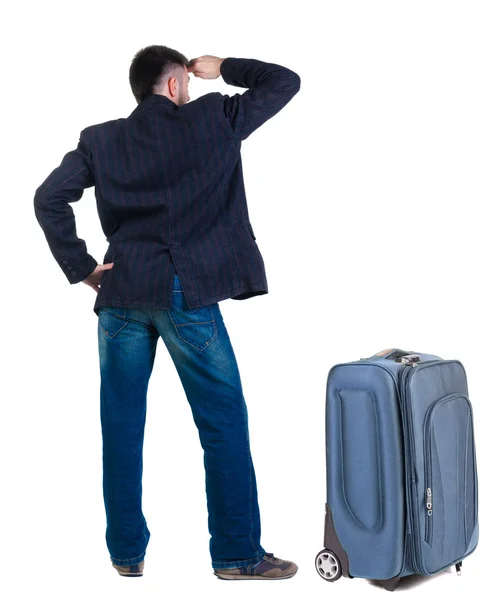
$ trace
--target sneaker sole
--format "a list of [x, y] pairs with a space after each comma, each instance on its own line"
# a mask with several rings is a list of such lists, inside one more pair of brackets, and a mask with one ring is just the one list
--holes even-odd
[[112, 565], [121, 576], [130, 577], [139, 577], [143, 575], [143, 573], [126, 573], [119, 571], [115, 565]]
[[297, 573], [294, 573], [280, 577], [269, 577], [261, 575], [239, 575], [235, 574], [227, 575], [220, 573], [213, 572], [218, 578], [226, 580], [259, 580], [257, 579], [266, 580], [276, 580], [287, 579], [292, 577]]

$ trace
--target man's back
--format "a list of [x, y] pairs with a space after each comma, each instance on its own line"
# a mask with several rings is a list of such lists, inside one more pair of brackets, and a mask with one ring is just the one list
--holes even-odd
[[255, 240], [248, 213], [240, 153], [241, 141], [282, 108], [299, 90], [300, 80], [297, 74], [281, 66], [251, 59], [226, 58], [221, 66], [221, 73], [226, 83], [251, 88], [244, 93], [232, 96], [210, 93], [180, 106], [164, 95], [154, 94], [144, 99], [129, 116], [88, 127], [82, 131], [78, 148], [65, 156], [61, 164], [36, 191], [36, 214], [45, 232], [54, 255], [71, 283], [82, 281], [98, 264], [87, 252], [84, 242], [71, 233], [61, 237], [49, 216], [55, 209], [72, 210], [66, 203], [79, 200], [85, 188], [95, 185], [98, 214], [109, 245], [103, 263], [114, 262], [113, 268], [104, 272], [94, 307], [95, 313], [100, 306], [120, 306], [136, 308], [169, 308], [173, 278], [177, 271], [190, 310], [212, 304], [226, 298], [243, 299], [268, 292], [264, 263]]

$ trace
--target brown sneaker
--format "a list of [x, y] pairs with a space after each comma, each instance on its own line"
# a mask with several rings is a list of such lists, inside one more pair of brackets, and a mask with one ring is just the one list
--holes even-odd
[[144, 560], [139, 563], [134, 565], [125, 566], [119, 565], [112, 563], [112, 566], [118, 571], [119, 575], [124, 576], [137, 577], [143, 575], [144, 564]]
[[283, 579], [292, 577], [296, 574], [298, 567], [294, 562], [283, 560], [275, 557], [273, 553], [266, 553], [263, 558], [254, 564], [239, 568], [224, 569], [220, 568], [214, 570], [214, 574], [221, 579], [233, 580], [252, 579]]

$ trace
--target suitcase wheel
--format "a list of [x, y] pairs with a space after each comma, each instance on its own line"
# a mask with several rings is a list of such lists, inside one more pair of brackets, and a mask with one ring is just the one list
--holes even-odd
[[332, 582], [338, 580], [342, 575], [340, 562], [337, 556], [333, 552], [328, 549], [323, 549], [317, 554], [315, 563], [317, 571], [321, 577], [327, 581]]

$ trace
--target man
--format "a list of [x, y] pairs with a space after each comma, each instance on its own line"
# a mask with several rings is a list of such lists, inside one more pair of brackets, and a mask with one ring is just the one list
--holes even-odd
[[[300, 89], [300, 76], [285, 67], [253, 59], [223, 58], [207, 55], [189, 61], [180, 53], [164, 46], [148, 46], [135, 55], [130, 68], [130, 84], [138, 105], [131, 115], [82, 129], [77, 148], [67, 153], [60, 164], [37, 189], [34, 198], [35, 213], [53, 255], [71, 284], [83, 281], [98, 293], [93, 309], [97, 315], [101, 382], [100, 394], [103, 449], [103, 491], [107, 522], [106, 540], [112, 564], [122, 576], [141, 576], [150, 533], [141, 509], [143, 440], [146, 412], [146, 395], [159, 337], [163, 339], [178, 372], [196, 424], [204, 454], [211, 559], [215, 575], [223, 579], [280, 579], [294, 576], [298, 565], [275, 557], [260, 545], [260, 519], [254, 468], [250, 452], [247, 411], [236, 360], [218, 302], [227, 298], [240, 300], [268, 293], [264, 264], [248, 215], [240, 153], [241, 141], [281, 110]], [[85, 188], [94, 186], [99, 217], [109, 245], [102, 265], [97, 263], [77, 234], [71, 202], [80, 200]], [[222, 76], [226, 83], [248, 89], [231, 97], [214, 91], [191, 102], [188, 94], [189, 73], [207, 80]]]

